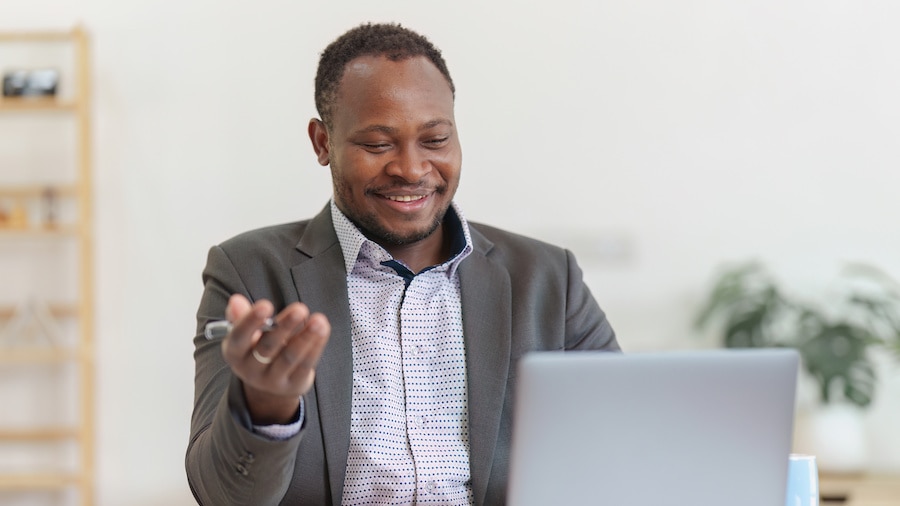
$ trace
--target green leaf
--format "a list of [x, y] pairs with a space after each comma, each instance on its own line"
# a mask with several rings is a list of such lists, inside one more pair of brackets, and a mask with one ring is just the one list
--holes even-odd
[[714, 317], [721, 314], [728, 314], [744, 306], [749, 301], [755, 300], [758, 296], [752, 285], [762, 278], [766, 277], [760, 264], [752, 262], [724, 271], [718, 279], [704, 305], [698, 313], [694, 323], [696, 328], [702, 328], [709, 324]]
[[870, 403], [875, 386], [873, 369], [866, 352], [869, 345], [867, 330], [845, 324], [836, 324], [822, 327], [819, 333], [803, 343], [799, 348], [804, 360], [804, 367], [819, 381], [824, 402], [830, 402], [831, 386], [836, 383], [843, 385], [843, 396], [857, 405], [865, 406]]
[[872, 366], [868, 363], [858, 362], [844, 379], [844, 395], [846, 399], [861, 407], [866, 407], [871, 403], [876, 384], [876, 375]]

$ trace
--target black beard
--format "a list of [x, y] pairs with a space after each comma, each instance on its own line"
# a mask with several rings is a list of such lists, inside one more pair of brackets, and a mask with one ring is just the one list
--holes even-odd
[[[443, 221], [450, 204], [450, 202], [436, 214], [434, 220], [424, 229], [404, 235], [399, 234], [395, 231], [387, 228], [380, 223], [376, 213], [366, 214], [351, 214], [354, 207], [352, 194], [340, 178], [333, 178], [334, 192], [338, 207], [349, 220], [370, 240], [384, 246], [404, 246], [416, 243], [427, 238], [434, 233]], [[445, 195], [449, 189], [448, 185], [440, 185], [433, 189], [434, 195]], [[365, 193], [371, 195], [386, 191], [395, 185], [369, 189]]]
[[367, 238], [381, 245], [402, 246], [413, 244], [427, 238], [434, 233], [443, 221], [447, 211], [446, 207], [442, 212], [435, 216], [434, 221], [425, 229], [411, 233], [407, 235], [401, 235], [384, 227], [378, 222], [377, 218], [374, 214], [359, 216], [347, 216]]

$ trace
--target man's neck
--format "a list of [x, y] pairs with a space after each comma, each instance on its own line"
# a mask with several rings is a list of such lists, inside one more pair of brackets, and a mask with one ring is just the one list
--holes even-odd
[[451, 239], [446, 236], [446, 228], [443, 223], [426, 238], [412, 244], [402, 245], [382, 245], [394, 258], [402, 262], [414, 273], [418, 273], [427, 268], [444, 262], [449, 259]]

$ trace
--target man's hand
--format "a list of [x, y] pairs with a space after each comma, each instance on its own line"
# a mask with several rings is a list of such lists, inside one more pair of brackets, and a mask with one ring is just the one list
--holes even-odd
[[236, 376], [242, 380], [244, 393], [253, 423], [259, 425], [290, 423], [298, 408], [301, 396], [311, 388], [315, 377], [315, 368], [330, 335], [331, 327], [326, 317], [320, 313], [310, 314], [307, 305], [297, 302], [290, 304], [275, 317], [275, 329], [263, 333], [260, 329], [268, 318], [273, 316], [274, 308], [268, 300], [261, 300], [252, 305], [244, 296], [236, 294], [230, 298], [226, 311], [227, 319], [233, 323], [233, 327], [222, 343], [223, 356]]

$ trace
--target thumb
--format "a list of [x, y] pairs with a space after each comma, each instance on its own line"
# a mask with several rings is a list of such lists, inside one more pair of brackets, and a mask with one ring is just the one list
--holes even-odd
[[226, 310], [226, 317], [228, 321], [235, 322], [244, 317], [247, 313], [251, 311], [251, 304], [247, 298], [240, 294], [233, 294], [230, 298]]

